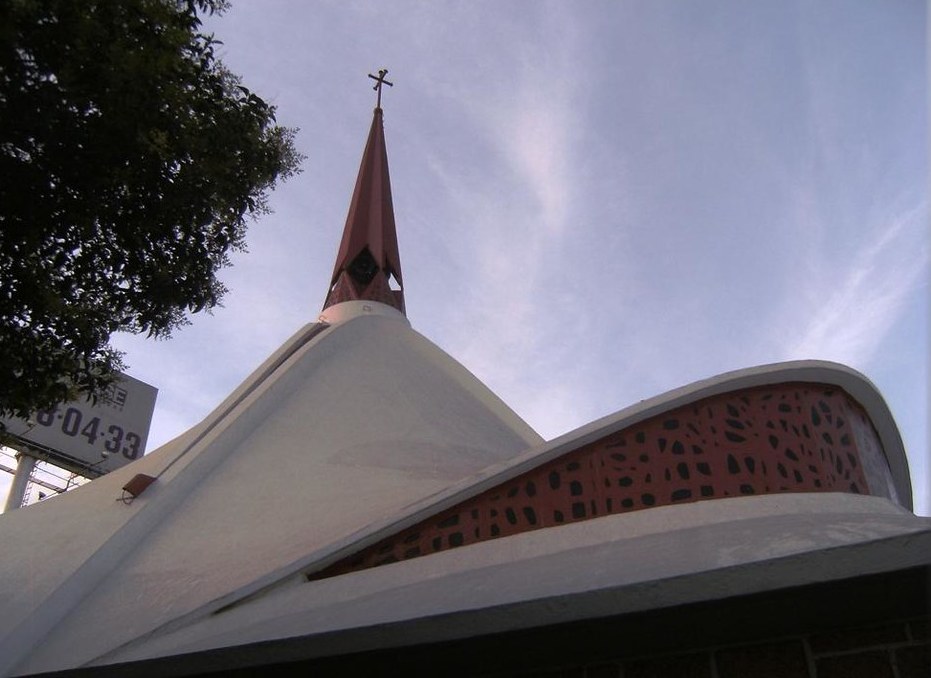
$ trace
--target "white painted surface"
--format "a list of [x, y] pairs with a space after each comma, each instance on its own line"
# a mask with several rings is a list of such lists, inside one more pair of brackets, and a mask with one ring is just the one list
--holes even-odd
[[[768, 590], [846, 576], [844, 548], [875, 544], [904, 535], [931, 537], [931, 519], [916, 517], [885, 499], [857, 495], [819, 493], [721, 499], [615, 515], [474, 544], [438, 554], [317, 581], [292, 584], [162, 636], [145, 639], [101, 659], [100, 664], [145, 659], [291, 637], [308, 636], [466, 612], [482, 612], [466, 624], [451, 624], [437, 634], [446, 639], [579, 619], [602, 614], [619, 614]], [[741, 579], [734, 574], [739, 568], [766, 563], [766, 575]], [[823, 553], [826, 561], [817, 568], [809, 568], [793, 557]], [[495, 609], [534, 603], [534, 614], [502, 614]], [[705, 575], [702, 586], [681, 585], [688, 577]], [[550, 601], [548, 619], [541, 619], [538, 606]], [[896, 561], [886, 553], [873, 560], [893, 566]], [[566, 600], [587, 595], [586, 604], [568, 605]], [[360, 651], [381, 646], [373, 633], [371, 645], [355, 648]], [[613, 592], [610, 601], [596, 602], [605, 592]], [[637, 590], [636, 595], [623, 595], [624, 589]]]
[[[198, 427], [137, 462], [66, 495], [0, 518], [0, 534], [5, 556], [1, 564], [0, 672], [37, 672], [78, 665], [231, 592], [237, 591], [375, 520], [539, 442], [539, 437], [462, 367], [413, 330], [402, 315], [362, 314], [333, 327], [308, 326], [282, 347]], [[159, 479], [128, 507], [118, 501], [122, 484], [139, 471]]]
[[839, 386], [861, 404], [878, 432], [886, 458], [891, 468], [899, 500], [907, 508], [912, 508], [907, 463], [901, 439], [891, 414], [881, 396], [867, 379], [855, 371], [842, 365], [820, 361], [796, 361], [744, 369], [696, 382], [638, 403], [483, 470], [423, 500], [413, 503], [401, 514], [387, 516], [356, 534], [345, 542], [336, 542], [303, 561], [303, 571], [309, 572], [321, 569], [362, 548], [412, 525], [569, 452], [662, 413], [705, 398], [741, 389], [773, 384], [797, 382]]
[[[842, 366], [811, 361], [751, 368], [694, 384], [640, 403], [546, 444], [466, 370], [413, 330], [401, 314], [368, 311], [360, 306], [337, 309], [332, 325], [308, 325], [287, 342], [198, 426], [141, 460], [59, 498], [0, 517], [0, 534], [5, 556], [0, 565], [0, 675], [36, 672], [169, 654], [480, 610], [485, 630], [539, 623], [556, 609], [555, 620], [593, 613], [615, 613], [736, 593], [721, 570], [846, 547], [911, 534], [927, 534], [930, 523], [882, 498], [847, 495], [784, 495], [710, 501], [659, 508], [528, 533], [309, 584], [302, 575], [588, 442], [683, 404], [736, 389], [789, 381], [837, 384], [862, 404], [877, 428], [898, 487], [908, 487], [907, 467], [894, 422], [877, 391], [860, 375]], [[793, 585], [826, 573], [776, 570], [764, 581], [749, 576], [743, 587]], [[141, 471], [159, 479], [128, 507], [118, 501], [122, 484]], [[712, 587], [668, 587], [663, 581], [712, 576]], [[627, 598], [599, 594], [641, 585], [649, 593]], [[546, 600], [591, 595], [584, 604], [547, 606]], [[523, 606], [527, 614], [498, 614], [503, 604]], [[854, 566], [854, 560], [830, 564], [832, 574]], [[478, 632], [469, 625], [437, 634]]]
[[386, 304], [368, 300], [363, 301], [348, 301], [339, 303], [324, 309], [318, 318], [319, 322], [333, 325], [343, 323], [360, 316], [369, 315], [374, 315], [392, 318], [410, 324], [405, 315], [398, 310]]

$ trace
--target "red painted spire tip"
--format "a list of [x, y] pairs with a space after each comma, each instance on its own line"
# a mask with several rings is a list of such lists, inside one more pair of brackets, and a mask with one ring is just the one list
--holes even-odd
[[384, 79], [387, 69], [381, 69], [377, 77], [370, 74], [377, 82], [378, 99], [351, 202], [329, 290], [324, 305], [324, 309], [341, 302], [355, 300], [380, 301], [405, 313], [402, 278], [395, 225], [380, 101], [382, 85], [391, 83]]

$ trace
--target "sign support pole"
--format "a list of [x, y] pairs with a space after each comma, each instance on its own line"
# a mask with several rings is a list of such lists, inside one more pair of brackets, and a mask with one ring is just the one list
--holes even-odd
[[30, 476], [36, 464], [36, 458], [28, 454], [19, 451], [16, 456], [17, 458], [17, 466], [5, 505], [4, 512], [6, 513], [21, 507], [25, 494]]

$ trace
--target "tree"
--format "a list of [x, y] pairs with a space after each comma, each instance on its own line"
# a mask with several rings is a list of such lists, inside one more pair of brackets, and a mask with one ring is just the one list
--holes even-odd
[[293, 146], [294, 130], [275, 125], [275, 109], [247, 89], [216, 57], [214, 36], [203, 34], [200, 15], [226, 10], [226, 0], [3, 0], [0, 10], [0, 414], [21, 416], [104, 388], [122, 366], [121, 355], [108, 344], [112, 333], [122, 331], [165, 337], [187, 321], [187, 315], [217, 306], [226, 290], [216, 277], [232, 250], [242, 249], [248, 220], [267, 211], [266, 196], [277, 182], [297, 172], [301, 158]]

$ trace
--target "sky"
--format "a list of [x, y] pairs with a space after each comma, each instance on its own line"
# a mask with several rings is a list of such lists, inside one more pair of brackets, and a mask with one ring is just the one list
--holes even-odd
[[[376, 98], [366, 74], [389, 68], [382, 102], [408, 315], [413, 327], [469, 368], [547, 440], [654, 395], [722, 372], [784, 360], [819, 359], [843, 363], [863, 373], [880, 389], [900, 427], [911, 466], [916, 514], [931, 515], [928, 418], [929, 242], [927, 5], [922, 1], [597, 1], [376, 2], [281, 0], [236, 0], [227, 12], [205, 23], [221, 42], [220, 56], [248, 87], [277, 107], [278, 123], [295, 128], [304, 171], [271, 194], [271, 213], [251, 224], [247, 251], [221, 276], [230, 290], [222, 306], [162, 341], [124, 335], [113, 337], [133, 376], [160, 389], [147, 449], [152, 450], [199, 421], [290, 335], [320, 314]], [[0, 496], [11, 476], [0, 473]]]

